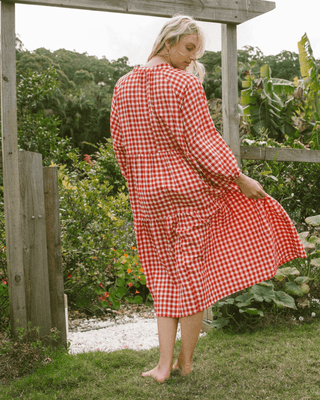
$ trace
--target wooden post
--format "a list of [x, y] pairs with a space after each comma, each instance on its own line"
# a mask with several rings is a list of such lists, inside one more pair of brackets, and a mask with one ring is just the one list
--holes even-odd
[[8, 263], [10, 314], [12, 332], [16, 335], [16, 329], [18, 326], [27, 327], [26, 300], [23, 261], [23, 248], [22, 243], [20, 194], [19, 175], [17, 133], [16, 79], [15, 33], [15, 4], [7, 4], [1, 1], [1, 110], [3, 177], [5, 218], [6, 239], [6, 243]]
[[49, 289], [48, 264], [46, 232], [46, 224], [45, 205], [43, 185], [43, 175], [42, 158], [41, 154], [23, 151], [18, 154], [19, 156], [20, 190], [21, 194], [21, 225], [23, 241], [23, 257], [25, 281], [25, 286], [27, 314], [27, 322], [31, 321], [32, 327], [40, 327], [40, 336], [50, 335], [51, 319]]
[[61, 239], [59, 209], [59, 198], [58, 175], [57, 167], [47, 167], [43, 168], [44, 176], [44, 188], [46, 219], [46, 227], [48, 262], [49, 284], [50, 295], [51, 315], [51, 323], [52, 327], [56, 327], [60, 333], [59, 344], [63, 344], [67, 348], [67, 321], [65, 313], [65, 307], [64, 286], [63, 277], [62, 258]]
[[237, 59], [237, 27], [233, 24], [222, 24], [222, 99], [223, 121], [223, 138], [230, 147], [237, 159], [239, 167], [241, 162], [240, 157], [239, 119], [238, 110], [238, 82]]

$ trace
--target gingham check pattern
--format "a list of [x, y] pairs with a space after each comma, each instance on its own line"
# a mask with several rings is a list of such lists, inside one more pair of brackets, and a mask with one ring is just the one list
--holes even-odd
[[241, 193], [234, 181], [240, 174], [236, 159], [215, 128], [209, 112], [204, 90], [199, 80], [189, 73], [172, 67], [168, 64], [162, 64], [151, 68], [137, 67], [118, 81], [114, 91], [111, 114], [111, 130], [114, 148], [121, 170], [128, 183], [140, 258], [158, 317], [182, 317], [194, 314], [207, 308], [215, 302], [232, 293], [272, 277], [281, 264], [298, 257], [305, 258], [305, 253], [302, 244], [290, 219], [279, 203], [269, 196], [259, 201], [249, 199]]

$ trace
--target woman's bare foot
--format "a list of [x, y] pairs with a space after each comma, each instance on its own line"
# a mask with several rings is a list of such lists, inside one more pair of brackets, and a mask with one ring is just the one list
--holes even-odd
[[182, 376], [186, 375], [191, 373], [193, 368], [192, 369], [192, 364], [188, 364], [182, 365], [183, 364], [179, 362], [179, 359], [178, 359], [173, 366], [173, 368], [171, 369], [179, 371]]
[[162, 367], [162, 369], [158, 364], [155, 368], [149, 371], [142, 373], [141, 376], [144, 377], [150, 376], [160, 383], [164, 383], [166, 379], [168, 379], [170, 376], [170, 368], [166, 368]]

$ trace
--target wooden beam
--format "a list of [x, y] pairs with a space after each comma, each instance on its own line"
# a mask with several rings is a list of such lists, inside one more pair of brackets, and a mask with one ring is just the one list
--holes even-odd
[[[249, 146], [240, 146], [240, 153], [241, 159], [255, 160], [280, 161], [304, 162], [315, 163], [320, 163], [320, 150], [309, 150], [299, 149], [281, 148], [277, 148]], [[2, 168], [2, 156], [0, 152], [0, 171]]]
[[59, 197], [58, 174], [57, 167], [43, 167], [44, 181], [44, 188], [46, 223], [46, 233], [47, 241], [48, 263], [49, 287], [51, 314], [51, 326], [57, 328], [60, 333], [58, 344], [61, 344], [65, 347], [67, 347], [67, 337], [65, 308], [64, 289], [63, 274], [61, 240], [60, 220]]
[[222, 24], [222, 101], [223, 123], [223, 138], [230, 147], [237, 159], [240, 166], [240, 149], [239, 126], [238, 101], [238, 77], [237, 54], [237, 26], [233, 24]]
[[27, 327], [26, 301], [23, 259], [23, 244], [21, 226], [21, 201], [19, 175], [19, 164], [18, 159], [19, 155], [17, 141], [17, 117], [16, 94], [16, 65], [15, 42], [15, 4], [7, 4], [2, 1], [1, 6], [1, 111], [2, 147], [3, 177], [5, 222], [9, 285], [10, 316], [12, 333], [17, 334], [16, 329], [18, 326]]
[[198, 20], [210, 22], [240, 24], [274, 9], [275, 5], [275, 1], [255, 0], [4, 0], [9, 3], [13, 3], [49, 6], [71, 8], [88, 10], [113, 12], [170, 18], [176, 13], [190, 15]]
[[244, 146], [240, 146], [241, 157], [242, 159], [257, 160], [280, 161], [302, 162], [315, 163], [320, 163], [320, 151], [318, 150], [290, 149], [292, 148], [276, 148], [262, 147]]

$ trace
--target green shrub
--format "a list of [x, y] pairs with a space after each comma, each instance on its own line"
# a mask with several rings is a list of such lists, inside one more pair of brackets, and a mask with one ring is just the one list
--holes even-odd
[[225, 326], [232, 329], [240, 330], [244, 330], [256, 324], [267, 314], [275, 314], [292, 315], [294, 319], [298, 316], [303, 319], [302, 315], [306, 315], [316, 317], [320, 317], [320, 300], [314, 297], [313, 287], [317, 288], [320, 282], [320, 232], [318, 229], [320, 225], [320, 215], [307, 218], [306, 222], [309, 226], [309, 230], [299, 234], [307, 254], [307, 259], [297, 259], [287, 263], [277, 270], [276, 275], [271, 279], [252, 286], [242, 291], [227, 297], [215, 303], [212, 309], [214, 319], [211, 326], [217, 328], [221, 328]]
[[49, 165], [52, 161], [56, 163], [65, 163], [69, 160], [67, 154], [71, 149], [71, 143], [70, 139], [60, 137], [60, 131], [58, 127], [61, 123], [58, 117], [54, 115], [51, 109], [46, 109], [52, 102], [56, 102], [56, 92], [59, 88], [57, 71], [52, 67], [45, 72], [40, 73], [29, 70], [28, 69], [24, 77], [20, 77], [20, 80], [17, 86], [17, 112], [18, 134], [18, 148], [28, 151], [36, 152], [41, 154], [45, 166]]
[[145, 286], [145, 279], [137, 253], [134, 233], [132, 213], [126, 187], [123, 185], [116, 194], [112, 194], [113, 188], [109, 181], [119, 182], [118, 177], [107, 177], [105, 172], [110, 172], [107, 167], [111, 149], [110, 146], [101, 145], [94, 158], [86, 155], [84, 161], [79, 160], [79, 153], [69, 153], [69, 157], [73, 160], [73, 170], [69, 171], [64, 165], [60, 167], [59, 177], [63, 267], [64, 271], [65, 291], [68, 295], [69, 302], [76, 307], [90, 309], [91, 312], [98, 312], [107, 307], [119, 308], [122, 301], [139, 303], [146, 302], [148, 298], [148, 291]]
[[64, 353], [67, 351], [61, 346], [57, 347], [57, 340], [61, 334], [53, 327], [50, 334], [40, 339], [39, 332], [41, 327], [31, 327], [31, 322], [28, 322], [27, 329], [21, 328], [17, 328], [16, 337], [13, 338], [8, 332], [4, 335], [0, 336], [0, 384], [6, 384], [13, 380], [21, 377], [32, 372], [36, 369], [52, 361], [51, 356], [57, 351]]
[[[291, 162], [266, 161], [260, 160], [242, 160], [242, 171], [246, 174], [260, 182], [266, 192], [280, 202], [295, 223], [302, 223], [302, 226], [298, 225], [299, 230], [303, 229], [304, 221], [309, 215], [320, 214], [320, 164], [313, 163]], [[284, 143], [278, 143], [273, 139], [269, 138], [268, 131], [261, 130], [259, 140], [251, 135], [246, 135], [242, 137], [242, 145], [279, 148], [305, 148], [303, 144], [297, 140], [292, 141], [289, 139]], [[310, 142], [310, 149], [318, 149], [315, 143]]]

